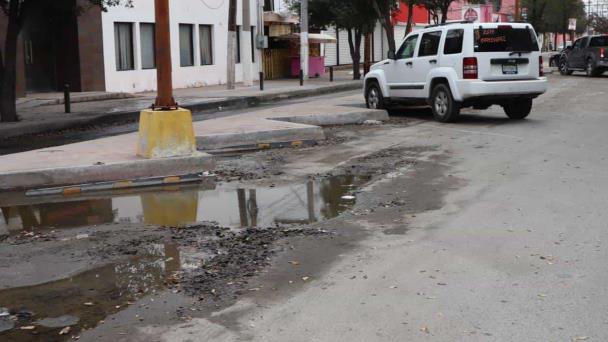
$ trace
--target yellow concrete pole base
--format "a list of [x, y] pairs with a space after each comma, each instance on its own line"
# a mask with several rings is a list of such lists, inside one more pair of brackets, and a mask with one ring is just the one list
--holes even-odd
[[196, 152], [196, 144], [192, 121], [192, 115], [190, 111], [186, 109], [179, 108], [179, 109], [168, 111], [145, 110], [140, 113], [139, 135], [137, 152], [138, 156], [149, 159], [177, 157], [190, 155]]

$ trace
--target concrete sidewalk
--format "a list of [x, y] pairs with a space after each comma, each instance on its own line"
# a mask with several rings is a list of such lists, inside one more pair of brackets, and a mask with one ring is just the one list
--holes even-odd
[[[130, 121], [137, 121], [140, 110], [150, 107], [156, 96], [155, 92], [132, 94], [94, 93], [73, 94], [78, 102], [72, 103], [72, 113], [66, 114], [60, 97], [56, 93], [46, 95], [38, 94], [19, 100], [18, 111], [21, 121], [16, 123], [0, 123], [0, 138], [9, 138], [23, 135], [44, 133], [88, 125]], [[265, 81], [264, 91], [259, 91], [259, 83], [250, 88], [239, 84], [235, 90], [226, 90], [225, 85], [175, 90], [175, 97], [179, 105], [194, 112], [220, 110], [232, 108], [241, 108], [294, 98], [306, 97], [361, 88], [361, 81], [353, 81], [351, 75], [344, 71], [336, 71], [334, 82], [330, 82], [328, 76], [307, 81], [304, 86], [300, 86], [297, 79]]]
[[44, 149], [0, 156], [0, 190], [15, 190], [109, 181], [117, 181], [141, 178], [190, 174], [213, 170], [214, 165], [213, 157], [205, 152], [224, 148], [265, 147], [276, 143], [299, 146], [304, 142], [316, 142], [326, 138], [320, 125], [353, 124], [363, 123], [368, 120], [384, 121], [389, 119], [386, 111], [370, 110], [364, 107], [362, 95], [353, 95], [320, 103], [301, 103], [260, 110], [238, 115], [197, 122], [194, 127], [199, 153], [191, 157], [150, 160], [143, 159], [136, 156], [137, 133], [128, 134]]

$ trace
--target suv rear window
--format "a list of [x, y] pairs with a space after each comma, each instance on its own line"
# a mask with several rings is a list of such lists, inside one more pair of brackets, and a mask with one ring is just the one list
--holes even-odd
[[510, 26], [506, 25], [495, 28], [485, 28], [475, 29], [475, 52], [498, 52], [527, 51], [539, 51], [538, 42], [533, 30], [526, 28], [513, 28]]
[[601, 36], [599, 37], [592, 37], [589, 45], [591, 47], [604, 47], [608, 46], [608, 36]]

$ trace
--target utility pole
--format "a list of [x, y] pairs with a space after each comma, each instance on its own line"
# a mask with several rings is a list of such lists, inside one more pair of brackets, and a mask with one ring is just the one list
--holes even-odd
[[306, 80], [309, 76], [309, 54], [308, 31], [308, 0], [301, 0], [301, 7], [300, 20], [301, 24], [300, 33], [300, 61], [301, 69], [303, 73], [303, 78]]
[[516, 22], [521, 21], [521, 13], [520, 4], [520, 0], [515, 0], [515, 20]]
[[263, 60], [264, 58], [263, 48], [257, 44], [262, 44], [265, 34], [264, 11], [264, 2], [261, 0], [257, 0], [258, 16], [258, 21], [257, 25], [258, 29], [257, 31], [258, 39], [259, 43], [256, 43], [257, 47], [259, 47], [260, 53], [259, 68], [259, 72], [262, 73], [264, 72]]
[[227, 59], [227, 89], [231, 90], [235, 88], [235, 76], [236, 54], [236, 22], [237, 0], [229, 0], [229, 7], [228, 30]]
[[196, 152], [196, 148], [191, 111], [179, 107], [173, 97], [172, 70], [170, 32], [169, 0], [155, 0], [155, 48], [157, 67], [157, 97], [151, 109], [141, 111], [140, 114], [137, 156], [148, 159], [165, 158], [191, 155]]
[[155, 0], [155, 25], [157, 73], [157, 97], [154, 105], [154, 109], [159, 110], [168, 110], [178, 108], [173, 96], [172, 91], [172, 73], [170, 39], [169, 6], [168, 0]]
[[245, 86], [253, 86], [253, 73], [252, 66], [253, 68], [252, 55], [254, 52], [252, 44], [251, 25], [250, 0], [242, 0], [242, 19], [241, 40], [242, 52], [241, 61], [243, 73], [243, 82]]

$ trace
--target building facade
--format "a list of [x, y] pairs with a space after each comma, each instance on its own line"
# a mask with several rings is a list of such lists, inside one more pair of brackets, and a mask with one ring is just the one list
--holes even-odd
[[[24, 24], [19, 38], [17, 62], [17, 94], [21, 97], [28, 93], [62, 91], [67, 83], [73, 91], [141, 92], [156, 90], [154, 26], [154, 0], [133, 0], [130, 7], [120, 5], [109, 8], [106, 13], [86, 0], [55, 0], [51, 2], [43, 2]], [[227, 79], [228, 0], [170, 0], [170, 29], [173, 75], [173, 87], [180, 88], [225, 84]], [[257, 0], [238, 0], [237, 21], [238, 26], [236, 79], [239, 83], [243, 78], [242, 60], [249, 57], [252, 61], [252, 75], [257, 79], [262, 50], [255, 48], [255, 36], [257, 32], [258, 13]], [[249, 1], [251, 32], [241, 30], [243, 1]], [[0, 42], [3, 47], [8, 19], [0, 13]], [[64, 8], [73, 8], [77, 3], [84, 10], [78, 15]]]
[[[225, 84], [227, 79], [228, 0], [170, 0], [170, 32], [174, 88], [183, 88]], [[154, 50], [154, 0], [133, 0], [133, 7], [112, 7], [107, 12], [102, 14], [103, 49], [104, 53], [105, 85], [106, 91], [115, 92], [135, 92], [152, 91], [156, 89], [156, 76]], [[242, 17], [242, 0], [237, 3], [237, 54], [236, 81], [240, 82], [243, 78], [242, 59], [249, 58], [253, 61], [254, 78], [257, 78], [261, 53], [255, 46], [255, 37], [257, 33], [258, 11], [256, 0], [243, 0], [250, 2], [250, 14], [251, 32], [246, 33], [241, 29]], [[245, 51], [241, 42], [246, 39], [251, 42], [249, 51]]]
[[[103, 58], [104, 60], [101, 26], [102, 11], [99, 7], [93, 6], [86, 0], [57, 0], [52, 2], [42, 2], [36, 6], [34, 10], [23, 24], [18, 43], [16, 92], [18, 96], [23, 96], [29, 92], [62, 91], [67, 83], [73, 91], [103, 91], [105, 87]], [[0, 11], [0, 44], [4, 47], [8, 18]], [[66, 9], [72, 8], [77, 4], [82, 5], [83, 11], [78, 15]]]

